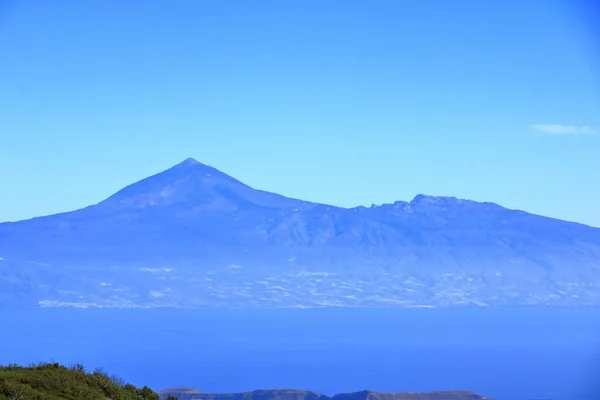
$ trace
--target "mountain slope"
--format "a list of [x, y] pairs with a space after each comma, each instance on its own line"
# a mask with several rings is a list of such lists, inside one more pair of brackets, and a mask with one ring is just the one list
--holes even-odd
[[0, 302], [10, 305], [21, 304], [136, 307], [163, 306], [282, 306], [303, 307], [328, 306], [423, 306], [537, 304], [600, 304], [600, 229], [507, 209], [493, 203], [481, 203], [453, 198], [418, 195], [412, 201], [348, 209], [292, 199], [252, 188], [211, 167], [189, 159], [172, 168], [128, 186], [100, 203], [81, 210], [0, 225]]
[[311, 203], [287, 198], [279, 195], [254, 189], [223, 173], [214, 168], [201, 163], [189, 157], [181, 163], [163, 172], [142, 180], [123, 189], [99, 204], [100, 208], [131, 208], [138, 209], [153, 206], [162, 206], [185, 205], [192, 207], [196, 210], [231, 211], [254, 206], [275, 209], [309, 207]]

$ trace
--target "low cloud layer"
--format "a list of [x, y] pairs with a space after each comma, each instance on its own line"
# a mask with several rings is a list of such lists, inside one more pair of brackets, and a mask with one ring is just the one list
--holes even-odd
[[534, 130], [541, 133], [553, 135], [593, 135], [596, 133], [594, 129], [589, 126], [585, 125], [581, 126], [575, 125], [549, 124], [535, 124], [530, 126]]

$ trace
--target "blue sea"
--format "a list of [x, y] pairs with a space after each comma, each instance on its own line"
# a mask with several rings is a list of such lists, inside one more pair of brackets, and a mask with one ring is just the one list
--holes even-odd
[[90, 309], [39, 309], [24, 311], [0, 311], [3, 326], [0, 332], [0, 363], [24, 364], [41, 361], [84, 364], [89, 370], [100, 367], [138, 386], [147, 385], [156, 390], [172, 387], [191, 386], [204, 392], [233, 392], [272, 388], [310, 389], [326, 394], [367, 389], [381, 391], [421, 391], [455, 389], [468, 389], [498, 400], [600, 400], [600, 310], [592, 308], [461, 308], [457, 309], [358, 309], [188, 310], [158, 309], [138, 310]]

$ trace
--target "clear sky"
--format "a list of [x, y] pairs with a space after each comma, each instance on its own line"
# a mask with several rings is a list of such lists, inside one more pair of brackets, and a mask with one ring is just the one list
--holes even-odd
[[56, 1], [0, 1], [0, 222], [77, 209], [98, 202], [124, 186], [193, 156], [255, 187], [299, 198], [343, 206], [370, 205], [410, 199], [419, 193], [492, 201], [508, 207], [600, 226], [600, 30], [593, 24], [600, 14], [589, 2], [546, 0], [458, 0], [388, 1], [318, 0], [162, 1], [136, 0]]

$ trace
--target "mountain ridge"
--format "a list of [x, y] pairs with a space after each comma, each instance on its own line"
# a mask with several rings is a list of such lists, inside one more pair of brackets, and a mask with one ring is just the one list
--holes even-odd
[[[483, 203], [446, 196], [417, 195], [410, 202], [402, 201], [376, 206], [344, 208], [295, 199], [256, 189], [193, 159], [187, 159], [173, 167], [132, 184], [92, 206], [65, 213], [0, 224], [0, 289], [7, 290], [0, 300], [13, 305], [22, 301], [48, 306], [260, 306], [311, 307], [322, 306], [392, 306], [397, 307], [471, 305], [548, 304], [600, 304], [600, 228], [545, 217], [487, 202]], [[17, 287], [27, 294], [16, 296]], [[31, 265], [48, 265], [44, 270]]]
[[[122, 196], [130, 189], [139, 187], [139, 185], [162, 176], [171, 172], [180, 171], [188, 171], [204, 173], [214, 173], [227, 180], [245, 187], [254, 191], [276, 196], [284, 199], [306, 204], [348, 210], [354, 210], [386, 207], [413, 206], [426, 203], [432, 205], [457, 205], [474, 204], [485, 205], [511, 211], [519, 212], [535, 216], [542, 216], [538, 214], [519, 209], [511, 209], [489, 201], [477, 201], [453, 196], [418, 193], [410, 201], [400, 200], [396, 200], [391, 203], [371, 204], [370, 206], [360, 205], [350, 207], [346, 207], [325, 203], [321, 203], [290, 197], [267, 191], [257, 189], [242, 182], [208, 164], [198, 161], [191, 156], [181, 162], [167, 169], [137, 181], [121, 189], [104, 199], [94, 204], [70, 211], [38, 216], [22, 220], [14, 221], [6, 221], [0, 222], [0, 225], [4, 224], [15, 223], [36, 219], [68, 214], [85, 210], [94, 207], [121, 200], [123, 200]], [[600, 229], [585, 223], [563, 220], [556, 218], [543, 216], [544, 218], [552, 219], [558, 221]]]

